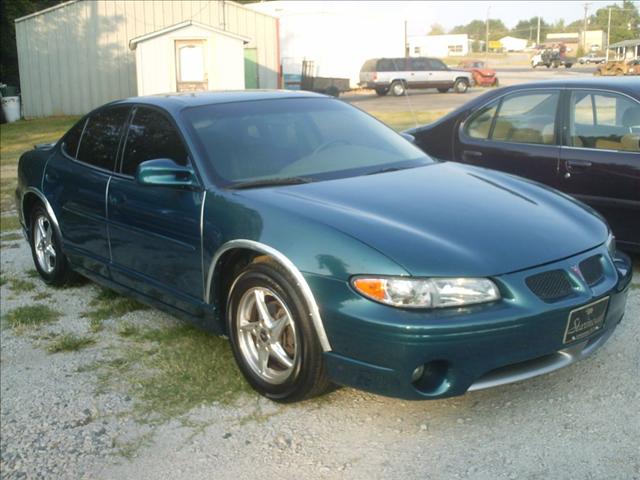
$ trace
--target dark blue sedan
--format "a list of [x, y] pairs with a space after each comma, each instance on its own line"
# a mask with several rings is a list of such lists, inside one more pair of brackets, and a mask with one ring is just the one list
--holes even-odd
[[586, 205], [526, 180], [472, 166], [436, 161], [377, 120], [338, 100], [318, 95], [286, 92], [234, 92], [158, 96], [113, 102], [86, 115], [59, 142], [24, 153], [19, 162], [18, 209], [38, 273], [50, 285], [65, 283], [74, 272], [229, 337], [237, 361], [248, 382], [259, 392], [277, 401], [296, 401], [324, 392], [332, 382], [408, 399], [440, 398], [520, 380], [561, 368], [589, 355], [609, 338], [624, 314], [631, 273], [628, 258], [618, 252], [606, 223]]

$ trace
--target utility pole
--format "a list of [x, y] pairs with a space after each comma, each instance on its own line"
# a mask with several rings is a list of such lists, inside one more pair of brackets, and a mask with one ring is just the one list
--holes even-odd
[[408, 58], [410, 54], [409, 49], [407, 33], [407, 22], [405, 19], [404, 24], [404, 48], [405, 58]]
[[609, 60], [609, 51], [610, 37], [611, 17], [612, 9], [610, 6], [608, 9], [608, 22], [607, 35], [606, 50], [605, 54], [607, 63]]
[[537, 21], [537, 42], [536, 46], [540, 45], [540, 34], [541, 20], [540, 16], [538, 16]]
[[486, 59], [488, 62], [489, 44], [489, 23], [490, 7], [488, 7], [487, 10], [486, 25], [485, 46], [485, 51]]
[[583, 39], [582, 44], [584, 52], [585, 53], [586, 53], [587, 47], [586, 43], [587, 43], [586, 39], [587, 33], [587, 19], [588, 9], [590, 4], [585, 2], [584, 7], [584, 20]]

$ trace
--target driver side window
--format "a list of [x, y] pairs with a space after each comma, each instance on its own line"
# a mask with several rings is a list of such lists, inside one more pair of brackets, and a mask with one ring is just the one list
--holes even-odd
[[145, 161], [162, 158], [169, 158], [179, 165], [186, 166], [188, 162], [188, 154], [177, 131], [168, 119], [160, 111], [150, 108], [137, 106], [130, 124], [125, 147], [122, 168], [122, 174], [134, 176], [139, 164]]

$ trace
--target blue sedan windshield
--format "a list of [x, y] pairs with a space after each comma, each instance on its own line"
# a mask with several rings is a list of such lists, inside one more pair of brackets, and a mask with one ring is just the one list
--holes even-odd
[[214, 177], [225, 186], [274, 179], [302, 178], [315, 181], [361, 175], [396, 169], [409, 168], [434, 163], [423, 152], [391, 129], [367, 114], [338, 100], [323, 98], [290, 98], [209, 105], [187, 109], [184, 114], [208, 160], [208, 165]]

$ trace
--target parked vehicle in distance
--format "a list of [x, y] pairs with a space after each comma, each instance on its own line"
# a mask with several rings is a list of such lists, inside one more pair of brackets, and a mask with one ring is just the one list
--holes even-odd
[[457, 93], [465, 93], [472, 83], [472, 73], [462, 70], [451, 69], [439, 59], [422, 57], [403, 58], [384, 58], [367, 60], [361, 68], [359, 86], [366, 88], [373, 88], [379, 96], [387, 95], [390, 91], [395, 96], [403, 96], [408, 88], [435, 88], [443, 94], [451, 90]]
[[631, 78], [609, 79], [592, 79], [549, 81], [537, 84], [523, 84], [492, 91], [469, 102], [435, 123], [410, 131], [419, 147], [429, 154], [444, 159], [505, 171], [543, 183], [575, 197], [597, 210], [607, 219], [620, 245], [626, 249], [640, 252], [640, 82]]
[[253, 388], [275, 401], [291, 402], [322, 393], [333, 382], [410, 400], [440, 398], [521, 380], [558, 369], [587, 356], [606, 342], [623, 316], [631, 277], [630, 259], [617, 251], [607, 225], [586, 206], [523, 179], [472, 166], [434, 161], [395, 131], [354, 107], [333, 98], [305, 92], [244, 91], [240, 92], [174, 94], [112, 102], [86, 115], [55, 144], [30, 151], [20, 156], [17, 207], [37, 270], [46, 283], [62, 284], [74, 270], [104, 285], [228, 336], [240, 369]]
[[499, 82], [496, 71], [487, 67], [484, 61], [480, 60], [466, 60], [458, 63], [458, 68], [471, 72], [475, 85], [484, 86], [490, 86], [495, 87], [499, 86]]
[[557, 68], [563, 66], [566, 68], [571, 68], [576, 59], [573, 57], [568, 57], [561, 52], [555, 49], [545, 49], [533, 56], [531, 60], [531, 65], [534, 69], [541, 66]]
[[578, 63], [581, 64], [601, 64], [606, 63], [606, 57], [602, 55], [600, 55], [596, 53], [590, 53], [586, 55], [578, 58]]
[[596, 71], [594, 73], [595, 76], [613, 76], [636, 75], [640, 75], [640, 59], [636, 58], [628, 61], [611, 61], [597, 67]]

